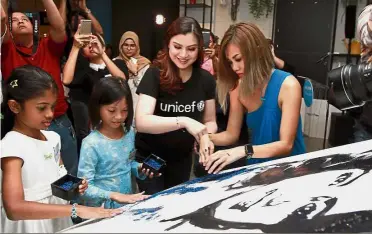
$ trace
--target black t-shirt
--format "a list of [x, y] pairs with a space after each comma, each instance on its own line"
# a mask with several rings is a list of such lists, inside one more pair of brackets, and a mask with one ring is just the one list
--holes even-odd
[[[110, 74], [110, 73], [106, 66], [104, 69], [98, 69], [98, 72], [90, 67], [89, 62], [81, 53], [79, 53], [76, 64], [75, 69], [74, 78], [72, 82], [68, 86], [70, 89], [69, 95], [73, 101], [74, 100], [81, 101], [88, 104], [91, 93], [93, 89], [95, 83], [100, 79]], [[116, 60], [112, 62], [114, 62], [117, 67], [123, 71], [126, 77], [130, 77], [129, 76], [128, 68], [123, 60]]]
[[[202, 123], [205, 109], [205, 101], [210, 100], [215, 98], [216, 82], [212, 75], [206, 71], [200, 68], [193, 68], [193, 72], [191, 77], [187, 82], [183, 84], [183, 90], [178, 92], [174, 95], [168, 93], [160, 89], [160, 72], [158, 68], [149, 68], [146, 72], [137, 90], [137, 94], [145, 94], [155, 98], [157, 100], [154, 115], [165, 117], [172, 117], [183, 116], [191, 118]], [[145, 157], [153, 153], [168, 160], [182, 157], [189, 156], [193, 148], [195, 138], [185, 130], [177, 130], [162, 134], [155, 134], [137, 133], [136, 138], [136, 149], [140, 152], [141, 156]]]

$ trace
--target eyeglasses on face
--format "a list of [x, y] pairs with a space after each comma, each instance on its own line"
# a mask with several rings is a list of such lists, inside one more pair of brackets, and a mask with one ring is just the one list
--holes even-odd
[[123, 46], [124, 47], [127, 49], [135, 49], [136, 47], [136, 45], [134, 44], [130, 44], [124, 43]]

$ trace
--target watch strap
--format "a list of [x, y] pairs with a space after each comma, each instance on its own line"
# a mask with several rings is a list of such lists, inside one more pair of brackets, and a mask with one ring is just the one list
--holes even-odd
[[245, 147], [245, 152], [247, 159], [253, 158], [252, 157], [254, 153], [253, 148], [253, 146], [251, 144], [247, 144], [243, 147]]

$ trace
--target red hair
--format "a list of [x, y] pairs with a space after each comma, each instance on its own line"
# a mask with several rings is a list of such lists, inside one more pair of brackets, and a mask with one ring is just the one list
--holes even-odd
[[160, 72], [160, 86], [161, 90], [174, 95], [177, 92], [183, 90], [183, 84], [181, 78], [179, 77], [178, 70], [177, 66], [174, 64], [169, 55], [169, 44], [171, 39], [175, 36], [181, 34], [193, 33], [196, 37], [198, 42], [198, 57], [196, 61], [191, 66], [200, 68], [203, 61], [203, 42], [202, 31], [200, 26], [198, 22], [194, 19], [190, 17], [180, 17], [171, 24], [168, 29], [165, 38], [164, 42], [164, 46], [162, 50], [158, 52], [157, 56], [152, 65], [159, 68]]

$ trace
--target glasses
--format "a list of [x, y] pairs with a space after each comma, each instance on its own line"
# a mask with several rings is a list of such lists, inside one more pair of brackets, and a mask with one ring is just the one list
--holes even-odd
[[136, 47], [136, 45], [134, 44], [124, 44], [123, 47], [127, 49], [135, 49]]

